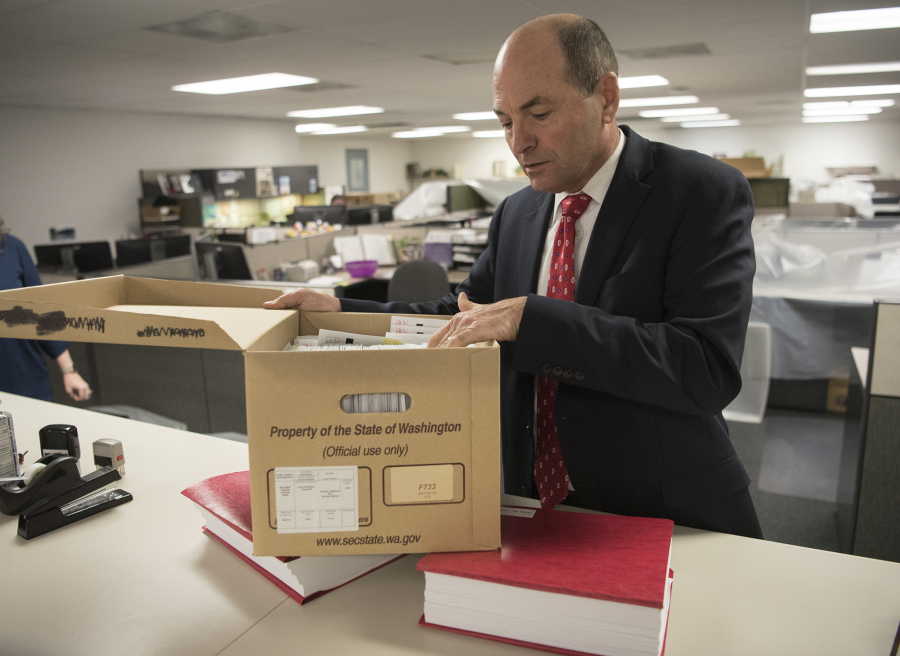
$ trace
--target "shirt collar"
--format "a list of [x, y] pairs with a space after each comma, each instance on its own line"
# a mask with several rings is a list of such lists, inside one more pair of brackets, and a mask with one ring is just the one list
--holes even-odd
[[[591, 197], [593, 201], [602, 204], [611, 182], [624, 147], [626, 138], [621, 129], [619, 129], [619, 140], [617, 145], [612, 154], [599, 170], [595, 173], [578, 193], [584, 193]], [[562, 202], [569, 194], [565, 192], [555, 194], [555, 207], [559, 207]]]

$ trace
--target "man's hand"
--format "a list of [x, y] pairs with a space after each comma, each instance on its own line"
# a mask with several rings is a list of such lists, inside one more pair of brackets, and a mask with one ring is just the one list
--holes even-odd
[[266, 309], [291, 309], [296, 308], [305, 311], [322, 311], [341, 312], [341, 306], [338, 298], [306, 288], [300, 288], [283, 295], [272, 301], [268, 301], [263, 304]]
[[493, 339], [499, 341], [515, 341], [526, 301], [526, 297], [507, 299], [493, 304], [479, 305], [468, 300], [466, 293], [461, 293], [458, 300], [460, 312], [452, 317], [449, 323], [436, 332], [427, 344], [429, 348], [461, 347]]

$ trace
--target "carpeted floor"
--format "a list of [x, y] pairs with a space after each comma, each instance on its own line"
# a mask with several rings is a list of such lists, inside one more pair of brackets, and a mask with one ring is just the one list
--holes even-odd
[[768, 409], [763, 424], [729, 422], [731, 438], [740, 457], [752, 480], [750, 490], [766, 540], [831, 551], [839, 551], [836, 497], [838, 470], [843, 424], [843, 415]]

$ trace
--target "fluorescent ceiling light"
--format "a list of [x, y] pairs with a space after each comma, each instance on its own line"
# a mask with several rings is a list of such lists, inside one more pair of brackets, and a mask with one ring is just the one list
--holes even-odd
[[719, 113], [719, 108], [713, 107], [701, 107], [697, 108], [685, 108], [673, 109], [651, 110], [644, 110], [639, 112], [639, 117], [650, 118], [656, 118], [678, 116], [710, 115]]
[[437, 132], [420, 129], [416, 129], [418, 130], [394, 132], [391, 137], [398, 138], [423, 138], [441, 136], [442, 132]]
[[442, 127], [435, 127], [419, 128], [415, 128], [415, 130], [421, 130], [433, 132], [436, 132], [440, 134], [454, 133], [467, 132], [471, 131], [471, 126], [444, 126]]
[[700, 120], [713, 121], [726, 120], [730, 118], [730, 115], [725, 113], [716, 114], [697, 116], [673, 116], [661, 118], [661, 121], [665, 123], [672, 123], [696, 121]]
[[283, 88], [316, 83], [320, 81], [315, 78], [279, 73], [264, 74], [178, 85], [173, 86], [172, 90], [177, 91], [215, 95], [219, 95], [277, 88]]
[[497, 120], [497, 115], [492, 111], [486, 111], [484, 112], [479, 112], [459, 113], [452, 115], [452, 118], [459, 120], [469, 121], [492, 120]]
[[883, 62], [879, 63], [858, 64], [806, 67], [806, 74], [812, 76], [833, 75], [856, 74], [891, 72], [900, 71], [900, 62]]
[[718, 127], [727, 127], [740, 125], [740, 121], [736, 119], [730, 119], [732, 120], [712, 121], [694, 121], [682, 123], [681, 122], [680, 127], [685, 128], [695, 128]]
[[440, 127], [435, 127], [415, 128], [410, 131], [395, 132], [391, 135], [396, 138], [420, 138], [436, 136], [452, 133], [468, 132], [472, 129], [468, 126], [442, 126]]
[[313, 118], [319, 118], [383, 113], [385, 108], [364, 106], [348, 106], [344, 107], [324, 108], [317, 109], [293, 111], [286, 115], [290, 117]]
[[802, 118], [802, 122], [807, 123], [847, 122], [865, 121], [869, 119], [869, 115], [844, 115], [842, 116], [806, 116]]
[[803, 109], [803, 116], [833, 116], [859, 114], [874, 114], [881, 113], [882, 109], [878, 107], [847, 107], [843, 108], [833, 108]]
[[499, 137], [501, 138], [505, 136], [505, 131], [501, 129], [502, 130], [476, 131], [472, 133], [472, 137], [485, 138], [492, 138]]
[[895, 102], [893, 99], [866, 99], [866, 100], [840, 101], [807, 102], [803, 104], [803, 109], [825, 109], [848, 108], [881, 107], [889, 107], [894, 106]]
[[659, 86], [665, 86], [669, 84], [668, 80], [658, 75], [647, 75], [645, 76], [624, 77], [618, 78], [619, 88], [622, 89], [639, 88]]
[[299, 124], [295, 126], [295, 131], [298, 133], [304, 133], [313, 132], [335, 128], [336, 124], [320, 123], [311, 123], [307, 124]]
[[810, 21], [810, 33], [824, 33], [893, 28], [900, 27], [900, 7], [892, 7], [888, 8], [882, 8], [846, 11], [812, 14]]
[[685, 96], [651, 97], [647, 98], [621, 99], [618, 107], [635, 107], [654, 106], [677, 105], [699, 103], [699, 97], [688, 95]]
[[900, 93], [900, 84], [892, 85], [880, 85], [824, 88], [813, 88], [804, 90], [804, 97], [821, 97], [844, 96], [869, 95], [879, 95], [896, 94]]
[[314, 132], [311, 134], [316, 135], [331, 135], [353, 133], [367, 131], [367, 127], [363, 125], [358, 125], [356, 126], [349, 126], [333, 128]]

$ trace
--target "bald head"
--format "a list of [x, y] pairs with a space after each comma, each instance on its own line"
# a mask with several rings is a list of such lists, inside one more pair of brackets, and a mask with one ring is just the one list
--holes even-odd
[[609, 72], [618, 73], [618, 67], [616, 57], [612, 47], [603, 31], [595, 22], [574, 14], [555, 14], [537, 18], [525, 23], [511, 34], [501, 49], [495, 65], [495, 74], [502, 65], [506, 54], [524, 49], [535, 51], [536, 40], [547, 42], [548, 38], [553, 40], [563, 57], [565, 81], [577, 89], [586, 97], [591, 95], [601, 77]]

